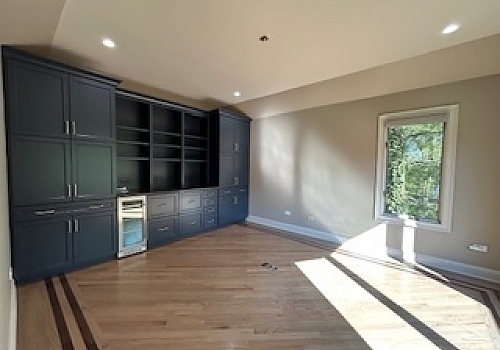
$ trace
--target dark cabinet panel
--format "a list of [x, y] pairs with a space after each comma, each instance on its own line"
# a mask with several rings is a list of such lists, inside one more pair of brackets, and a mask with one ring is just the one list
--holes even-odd
[[178, 196], [175, 192], [175, 194], [168, 194], [148, 197], [148, 217], [168, 216], [178, 213]]
[[219, 143], [220, 147], [219, 148], [220, 154], [232, 154], [234, 150], [234, 136], [233, 132], [234, 126], [235, 121], [231, 118], [221, 114], [219, 122]]
[[72, 125], [72, 134], [79, 137], [107, 139], [109, 140], [114, 138], [114, 111], [115, 105], [114, 86], [107, 85], [93, 80], [79, 77], [70, 77], [70, 114]]
[[219, 186], [223, 187], [227, 187], [234, 186], [235, 177], [234, 176], [234, 157], [231, 155], [221, 155], [219, 159], [220, 159], [219, 166]]
[[178, 234], [177, 221], [177, 217], [167, 217], [160, 219], [149, 221], [148, 226], [148, 247], [154, 247], [160, 245], [169, 241], [176, 238]]
[[114, 196], [115, 192], [114, 155], [114, 145], [107, 143], [97, 143], [81, 141], [74, 141], [72, 149], [73, 169], [72, 173], [73, 181], [73, 197], [77, 199], [90, 199], [110, 197]]
[[202, 205], [202, 194], [204, 194], [200, 191], [192, 191], [188, 192], [181, 192], [180, 197], [180, 209], [181, 211], [201, 209]]
[[202, 231], [203, 227], [202, 214], [203, 213], [199, 212], [198, 213], [186, 214], [180, 215], [180, 235], [190, 235]]
[[9, 116], [10, 131], [16, 134], [63, 137], [69, 135], [69, 126], [67, 108], [67, 75], [61, 72], [25, 63], [8, 60], [7, 65], [6, 93], [7, 99], [7, 112]]
[[70, 141], [62, 139], [52, 139], [19, 137], [12, 141], [11, 146], [10, 169], [12, 200], [13, 205], [24, 205], [66, 201], [70, 198], [69, 186], [71, 181], [70, 174]]
[[111, 258], [116, 254], [117, 249], [116, 244], [117, 240], [116, 231], [116, 215], [114, 211], [109, 211], [96, 214], [82, 214], [73, 216], [74, 258], [75, 265], [89, 264]]
[[72, 265], [73, 259], [72, 250], [71, 216], [63, 216], [56, 219], [28, 221], [16, 223], [12, 237], [13, 243], [14, 276], [17, 281], [33, 278], [43, 277], [66, 270]]

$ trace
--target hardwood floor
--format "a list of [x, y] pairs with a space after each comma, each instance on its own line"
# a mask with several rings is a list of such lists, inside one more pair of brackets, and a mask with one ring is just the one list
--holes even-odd
[[194, 349], [207, 350], [266, 349], [349, 350], [429, 349], [500, 350], [498, 286], [406, 265], [392, 259], [380, 260], [354, 255], [318, 241], [299, 239], [278, 232], [237, 225], [221, 229], [127, 258], [48, 280], [18, 287], [19, 312], [18, 321], [18, 349], [77, 349], [127, 350], [138, 349]]

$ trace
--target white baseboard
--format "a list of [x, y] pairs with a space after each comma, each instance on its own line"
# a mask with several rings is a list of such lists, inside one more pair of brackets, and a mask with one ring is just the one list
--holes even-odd
[[350, 238], [344, 236], [332, 233], [328, 233], [323, 231], [318, 230], [281, 222], [269, 219], [251, 215], [247, 217], [246, 221], [282, 230], [313, 238], [324, 240], [335, 244], [340, 245]]
[[9, 341], [9, 345], [8, 350], [16, 350], [17, 340], [17, 294], [14, 281], [11, 277], [11, 303], [10, 308]]
[[[440, 258], [418, 253], [414, 253], [411, 259], [415, 262], [429, 267], [451, 272], [496, 283], [500, 283], [500, 271]], [[304, 236], [320, 239], [340, 245], [348, 241], [349, 237], [341, 235], [303, 227], [256, 216], [249, 216], [246, 221], [258, 224], [282, 230]], [[399, 259], [403, 258], [403, 253], [400, 249], [387, 247], [387, 255]]]

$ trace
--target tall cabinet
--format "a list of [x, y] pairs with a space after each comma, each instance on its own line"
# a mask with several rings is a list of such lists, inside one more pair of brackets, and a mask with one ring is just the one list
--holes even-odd
[[[66, 266], [74, 266], [107, 258], [114, 254], [115, 226], [114, 199], [116, 191], [115, 156], [115, 106], [114, 93], [117, 81], [33, 56], [5, 46], [3, 52], [8, 150], [12, 243], [16, 281], [39, 277]], [[89, 227], [100, 234], [87, 234]]]
[[211, 182], [217, 182], [219, 186], [218, 193], [218, 217], [219, 225], [225, 225], [244, 221], [248, 214], [249, 158], [250, 126], [250, 120], [248, 117], [227, 111], [218, 109], [210, 113], [212, 129], [212, 133], [219, 136], [213, 139], [212, 152]]

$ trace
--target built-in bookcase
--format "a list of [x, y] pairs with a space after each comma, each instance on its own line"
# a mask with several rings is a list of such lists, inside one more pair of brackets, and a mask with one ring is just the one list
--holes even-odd
[[118, 188], [122, 188], [130, 193], [141, 193], [203, 187], [208, 185], [209, 158], [209, 137], [208, 116], [205, 112], [145, 97], [124, 91], [118, 91], [116, 101], [118, 180]]

